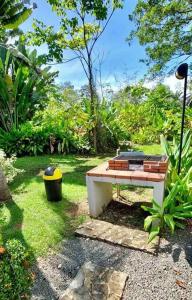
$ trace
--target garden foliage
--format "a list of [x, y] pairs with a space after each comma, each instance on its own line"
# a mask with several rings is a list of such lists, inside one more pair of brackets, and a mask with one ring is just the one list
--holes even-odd
[[0, 247], [0, 300], [9, 300], [30, 299], [30, 291], [34, 276], [30, 269], [31, 262], [31, 258], [29, 254], [26, 250], [24, 246], [17, 240], [8, 240], [5, 245]]
[[[42, 109], [45, 103], [46, 97], [46, 87], [51, 85], [56, 74], [54, 71], [53, 73], [49, 72], [50, 68], [46, 68], [39, 70], [39, 74], [30, 67], [26, 66], [15, 58], [10, 51], [1, 46], [0, 47], [0, 127], [0, 131], [4, 130], [6, 132], [10, 132], [13, 128], [17, 129], [19, 125], [31, 118], [36, 110]], [[31, 63], [38, 63], [38, 58], [35, 50], [31, 53], [27, 52], [25, 47], [21, 46], [21, 51], [30, 59]]]
[[188, 218], [192, 218], [192, 159], [191, 138], [191, 134], [188, 130], [184, 135], [182, 151], [181, 166], [181, 172], [178, 176], [178, 162], [179, 158], [180, 140], [179, 142], [175, 136], [173, 139], [172, 145], [166, 140], [164, 136], [161, 136], [161, 140], [163, 148], [169, 160], [169, 167], [167, 176], [166, 187], [166, 197], [161, 208], [153, 198], [153, 207], [141, 206], [144, 210], [149, 212], [151, 215], [146, 218], [144, 223], [144, 227], [146, 230], [150, 230], [149, 241], [151, 241], [155, 236], [159, 234], [161, 229], [163, 229], [166, 225], [174, 234], [175, 227], [184, 228], [184, 224], [183, 221]]
[[[39, 91], [37, 86], [34, 92], [36, 96], [32, 99], [26, 98], [26, 114], [21, 112], [23, 102], [19, 93], [17, 113], [15, 115], [13, 109], [10, 117], [5, 108], [3, 115], [7, 129], [2, 125], [0, 132], [0, 146], [8, 155], [15, 154], [19, 156], [26, 155], [34, 155], [46, 153], [86, 153], [92, 151], [92, 130], [94, 126], [95, 119], [92, 115], [88, 95], [81, 90], [76, 90], [69, 84], [62, 87], [51, 87], [50, 89], [45, 85], [43, 89], [47, 93], [41, 98]], [[96, 124], [98, 135], [98, 150], [101, 152], [116, 149], [121, 141], [130, 141], [137, 144], [150, 144], [155, 142], [159, 142], [161, 133], [165, 133], [169, 141], [174, 134], [178, 135], [180, 131], [180, 123], [181, 105], [178, 96], [170, 91], [168, 87], [161, 84], [150, 90], [139, 86], [128, 87], [114, 94], [110, 99], [106, 98], [100, 99], [97, 104], [96, 115], [97, 120]], [[191, 128], [190, 115], [191, 110], [188, 106], [186, 117], [186, 127]], [[32, 103], [29, 100], [37, 103], [31, 107]], [[9, 118], [13, 119], [13, 125], [11, 122]]]

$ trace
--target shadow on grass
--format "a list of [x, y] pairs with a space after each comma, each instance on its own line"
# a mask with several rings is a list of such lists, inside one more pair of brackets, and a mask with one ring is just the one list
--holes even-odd
[[[17, 194], [24, 193], [26, 189], [31, 182], [35, 180], [36, 182], [43, 183], [42, 174], [43, 176], [43, 171], [47, 166], [46, 164], [44, 167], [40, 167], [28, 170], [27, 171], [17, 175], [17, 176], [14, 181], [15, 182], [10, 185], [11, 191], [15, 194]], [[85, 165], [81, 165], [83, 166], [78, 166], [73, 169], [70, 171], [63, 171], [63, 184], [67, 183], [68, 184], [86, 186], [86, 181], [85, 176], [86, 178], [86, 172], [95, 167], [96, 165], [87, 166]]]
[[[43, 185], [42, 177], [39, 173], [49, 165], [56, 165], [63, 164], [68, 170], [71, 166], [73, 171], [64, 173], [64, 185], [66, 181], [75, 185], [85, 185], [85, 172], [92, 167], [88, 166], [84, 166], [86, 159], [78, 159], [74, 157], [67, 157], [63, 158], [57, 157], [42, 157], [42, 159], [38, 157], [39, 158], [30, 158], [20, 159], [18, 164], [15, 166], [25, 170], [24, 172], [18, 175], [10, 186], [12, 193], [18, 197], [20, 194], [23, 202], [29, 200], [21, 196], [26, 193], [31, 190], [30, 183], [37, 183], [36, 187]], [[36, 296], [44, 297], [42, 298], [48, 300], [50, 294], [55, 300], [58, 296], [57, 292], [53, 290], [49, 282], [39, 268], [36, 260], [36, 256], [33, 249], [31, 249], [31, 245], [26, 240], [23, 233], [24, 226], [24, 218], [26, 218], [25, 211], [20, 208], [19, 202], [11, 201], [5, 204], [7, 210], [9, 214], [9, 222], [2, 227], [2, 241], [5, 242], [12, 238], [20, 240], [25, 247], [30, 250], [33, 259], [35, 263], [34, 268], [40, 280], [43, 280], [44, 290], [36, 290]], [[47, 211], [52, 211], [51, 215], [59, 215], [56, 219], [62, 226], [60, 227], [56, 224], [51, 224], [52, 220], [46, 220], [49, 218], [42, 216], [41, 223], [44, 220], [49, 221], [49, 224], [45, 224], [45, 226], [50, 226], [57, 239], [68, 238], [72, 237], [75, 229], [79, 224], [80, 218], [72, 217], [68, 212], [74, 204], [73, 204], [65, 198], [60, 202], [48, 202], [44, 193], [40, 195], [41, 202], [43, 203], [42, 211], [40, 215]], [[29, 211], [31, 208], [32, 214], [37, 212], [29, 205]], [[41, 224], [33, 222], [34, 228], [41, 225]], [[41, 240], [41, 236], [39, 236], [39, 240]], [[42, 189], [40, 186], [40, 193]], [[19, 197], [17, 201], [20, 201]], [[26, 211], [26, 205], [24, 205]], [[38, 233], [38, 230], [34, 231]]]
[[[24, 211], [19, 207], [15, 201], [10, 201], [4, 204], [9, 212], [9, 222], [3, 225], [1, 229], [2, 242], [5, 243], [9, 239], [16, 239], [20, 241], [31, 254], [32, 259], [34, 264], [32, 269], [36, 275], [35, 286], [36, 287], [33, 293], [34, 297], [46, 300], [58, 299], [58, 291], [54, 287], [54, 286], [47, 275], [43, 270], [39, 268], [34, 251], [30, 244], [26, 240], [23, 233], [24, 218], [25, 216]], [[61, 240], [65, 238], [71, 239], [76, 228], [79, 224], [80, 220], [75, 217], [77, 216], [72, 217], [70, 213], [68, 215], [68, 211], [70, 212], [70, 209], [77, 209], [74, 204], [65, 199], [59, 202], [48, 202], [45, 196], [43, 196], [43, 201], [46, 201], [46, 208], [53, 211], [58, 215], [64, 220], [63, 225], [57, 232], [57, 234], [61, 235]], [[34, 224], [34, 226], [39, 226], [39, 224]], [[41, 289], [41, 283], [44, 286]], [[39, 236], [39, 240], [41, 240], [41, 236]]]
[[[43, 171], [49, 166], [53, 165], [61, 168], [63, 175], [63, 182], [64, 182], [76, 185], [81, 185], [85, 186], [85, 178], [86, 172], [95, 167], [100, 163], [96, 160], [95, 164], [87, 165], [89, 162], [91, 157], [79, 156], [77, 157], [73, 155], [60, 156], [56, 155], [54, 156], [46, 155], [48, 156], [27, 157], [21, 158], [16, 162], [15, 167], [23, 170], [24, 172], [19, 174], [15, 177], [14, 181], [10, 186], [13, 193], [20, 193], [24, 192], [27, 187], [34, 179], [34, 177], [40, 181], [42, 180]], [[95, 159], [103, 159], [107, 156], [103, 156], [99, 156]]]
[[[52, 288], [49, 281], [45, 278], [43, 274], [39, 268], [34, 254], [33, 251], [26, 241], [23, 235], [22, 230], [23, 221], [24, 215], [23, 210], [21, 210], [14, 200], [7, 202], [4, 204], [9, 211], [10, 215], [10, 218], [9, 223], [3, 226], [2, 227], [1, 236], [2, 234], [2, 242], [4, 243], [9, 239], [16, 239], [20, 241], [23, 245], [30, 253], [33, 264], [32, 270], [33, 269], [35, 265], [35, 271], [39, 274], [41, 273], [44, 279], [44, 284], [51, 295], [56, 299], [58, 296], [57, 294]], [[7, 233], [5, 236], [4, 232], [7, 228], [8, 232], [8, 236]], [[42, 291], [39, 295], [42, 296], [45, 296], [45, 300], [46, 298], [46, 294], [44, 295], [43, 295]]]

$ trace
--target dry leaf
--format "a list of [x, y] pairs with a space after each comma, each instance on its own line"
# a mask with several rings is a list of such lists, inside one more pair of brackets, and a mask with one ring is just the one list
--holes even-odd
[[0, 255], [4, 254], [6, 251], [6, 249], [4, 247], [0, 246]]
[[182, 273], [182, 272], [176, 269], [174, 269], [174, 271], [176, 274], [177, 275], [181, 275]]
[[177, 279], [176, 282], [176, 284], [180, 286], [181, 288], [186, 289], [186, 283], [183, 281]]

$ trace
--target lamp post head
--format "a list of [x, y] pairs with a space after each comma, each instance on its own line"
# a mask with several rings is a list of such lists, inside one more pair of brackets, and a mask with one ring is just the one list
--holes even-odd
[[176, 78], [179, 79], [183, 79], [187, 77], [188, 71], [188, 64], [186, 63], [184, 63], [180, 65], [177, 69], [175, 73]]

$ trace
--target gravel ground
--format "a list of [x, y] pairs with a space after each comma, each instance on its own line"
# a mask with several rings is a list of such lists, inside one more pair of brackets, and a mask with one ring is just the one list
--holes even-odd
[[192, 231], [186, 230], [176, 232], [175, 237], [167, 237], [167, 239], [161, 239], [161, 243], [158, 256], [154, 256], [146, 253], [107, 244], [99, 241], [81, 238], [77, 237], [72, 240], [65, 241], [62, 243], [60, 251], [56, 254], [51, 254], [45, 258], [39, 258], [38, 265], [34, 268], [37, 275], [35, 284], [33, 290], [32, 300], [53, 300], [57, 299], [67, 287], [72, 280], [83, 263], [87, 261], [91, 261], [96, 264], [107, 267], [112, 267], [120, 271], [127, 272], [129, 277], [124, 292], [123, 299], [136, 300], [173, 300], [192, 300]]

